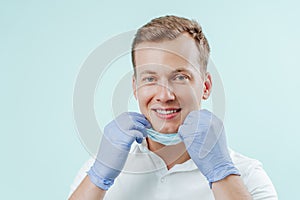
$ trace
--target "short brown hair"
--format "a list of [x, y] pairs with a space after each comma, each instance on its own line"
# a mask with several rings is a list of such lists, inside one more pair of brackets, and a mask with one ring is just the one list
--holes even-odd
[[132, 46], [131, 54], [133, 66], [135, 72], [135, 56], [134, 51], [137, 45], [144, 42], [158, 42], [166, 40], [171, 40], [175, 39], [179, 36], [184, 33], [189, 33], [194, 40], [199, 51], [199, 63], [202, 71], [206, 72], [209, 57], [210, 49], [208, 42], [202, 31], [202, 29], [198, 22], [181, 17], [168, 15], [162, 17], [156, 18], [152, 20], [148, 23], [138, 29], [133, 41]]

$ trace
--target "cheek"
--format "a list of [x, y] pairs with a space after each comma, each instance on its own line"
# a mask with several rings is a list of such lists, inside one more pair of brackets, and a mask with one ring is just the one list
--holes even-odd
[[190, 86], [181, 87], [177, 87], [176, 90], [177, 97], [181, 100], [182, 103], [191, 105], [197, 104], [201, 101], [202, 93], [202, 87], [195, 87], [188, 85]]
[[137, 89], [137, 99], [140, 109], [142, 112], [146, 110], [147, 110], [147, 106], [151, 101], [152, 97], [153, 99], [153, 94], [152, 94], [154, 90], [150, 88], [143, 87], [139, 87], [141, 88]]

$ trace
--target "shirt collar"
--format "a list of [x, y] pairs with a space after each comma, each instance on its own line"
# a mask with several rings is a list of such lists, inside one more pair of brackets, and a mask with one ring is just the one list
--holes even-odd
[[[198, 170], [198, 168], [191, 158], [183, 163], [174, 165], [169, 171], [168, 169], [168, 173], [173, 173], [178, 172], [189, 171]], [[152, 155], [150, 156], [155, 156], [163, 162], [163, 165], [165, 165], [164, 161], [157, 155], [148, 149], [148, 144], [146, 139], [144, 139], [141, 144], [135, 143], [136, 146], [133, 146], [132, 151], [132, 153], [147, 153]]]

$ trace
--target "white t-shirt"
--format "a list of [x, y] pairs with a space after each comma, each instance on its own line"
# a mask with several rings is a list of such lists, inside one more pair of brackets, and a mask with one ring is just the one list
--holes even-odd
[[[148, 150], [146, 140], [141, 144], [134, 143], [123, 170], [116, 179], [112, 187], [107, 191], [104, 200], [181, 200], [185, 199], [190, 200], [213, 200], [214, 198], [212, 191], [209, 187], [208, 182], [191, 159], [181, 164], [177, 164], [169, 170], [168, 169], [164, 161], [154, 153]], [[240, 171], [242, 179], [247, 188], [254, 200], [277, 200], [277, 194], [271, 181], [265, 171], [264, 171], [260, 162], [254, 159], [249, 158], [230, 150], [230, 155], [234, 164]], [[87, 172], [94, 163], [94, 159], [89, 159], [80, 170], [71, 187], [70, 196], [85, 177]]]

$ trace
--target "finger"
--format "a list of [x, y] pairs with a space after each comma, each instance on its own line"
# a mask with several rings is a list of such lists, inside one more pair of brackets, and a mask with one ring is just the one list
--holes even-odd
[[145, 137], [144, 133], [140, 131], [136, 130], [131, 130], [130, 132], [133, 136], [135, 138], [136, 142], [140, 144], [141, 142], [142, 144], [142, 142]]
[[131, 118], [131, 119], [134, 123], [137, 126], [133, 128], [140, 130], [146, 128], [151, 128], [151, 124], [150, 123], [143, 114], [138, 113], [134, 112], [129, 112], [129, 114]]
[[204, 158], [205, 157], [212, 151], [216, 144], [221, 143], [225, 143], [225, 144], [219, 144], [222, 145], [226, 145], [226, 138], [225, 133], [224, 127], [223, 123], [218, 117], [211, 113], [207, 113], [211, 115], [206, 117], [209, 117], [206, 123], [207, 123], [208, 128], [204, 134], [206, 135], [205, 140], [204, 138], [203, 144], [200, 150], [199, 155], [200, 158]]
[[183, 137], [184, 136], [189, 136], [193, 135], [197, 132], [202, 132], [206, 130], [207, 130], [207, 128], [211, 123], [212, 118], [212, 114], [210, 111], [203, 109], [204, 110], [200, 110], [192, 111], [189, 113], [184, 121], [184, 123], [180, 126], [179, 130]]

